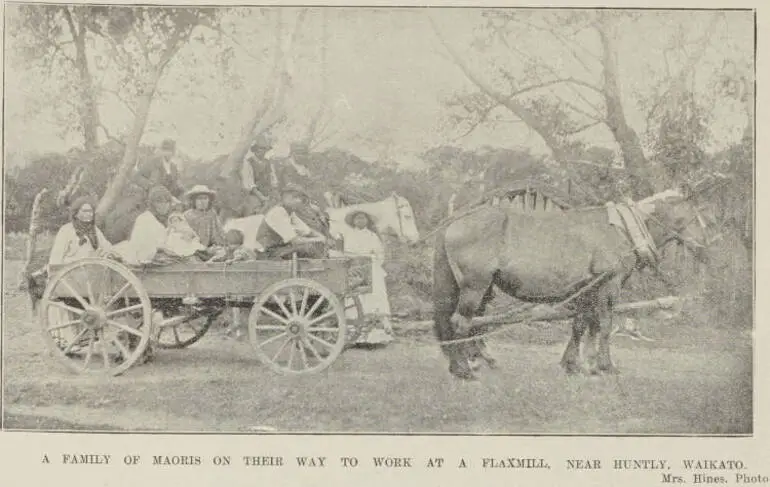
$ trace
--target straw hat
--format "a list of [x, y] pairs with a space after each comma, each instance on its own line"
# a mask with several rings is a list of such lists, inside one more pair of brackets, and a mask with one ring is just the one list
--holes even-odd
[[376, 218], [368, 212], [361, 210], [355, 210], [348, 213], [345, 217], [345, 221], [349, 226], [353, 227], [354, 225], [353, 223], [355, 218], [358, 214], [362, 214], [366, 216], [369, 222], [366, 226], [370, 228], [376, 226]]
[[193, 199], [197, 196], [202, 195], [210, 196], [208, 197], [213, 200], [216, 196], [216, 192], [210, 189], [205, 185], [195, 185], [194, 187], [185, 193], [185, 197], [189, 199]]

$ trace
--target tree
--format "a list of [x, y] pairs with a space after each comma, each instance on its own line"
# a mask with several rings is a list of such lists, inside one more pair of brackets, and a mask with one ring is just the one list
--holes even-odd
[[87, 41], [92, 6], [42, 5], [28, 4], [9, 7], [10, 27], [10, 34], [18, 45], [22, 60], [36, 67], [35, 75], [55, 78], [57, 82], [50, 95], [59, 104], [67, 107], [64, 117], [68, 119], [72, 116], [72, 124], [67, 119], [63, 125], [67, 130], [75, 126], [83, 138], [83, 147], [86, 152], [92, 152], [98, 144], [98, 130], [101, 124], [99, 115], [97, 93], [94, 89], [94, 83]]
[[97, 207], [97, 221], [102, 222], [121, 194], [136, 163], [137, 152], [160, 80], [174, 57], [191, 38], [194, 31], [202, 25], [214, 22], [220, 13], [217, 9], [157, 8], [91, 7], [92, 21], [88, 27], [101, 41], [109, 53], [113, 65], [122, 75], [120, 86], [116, 90], [120, 97], [130, 102], [133, 119], [132, 127], [125, 137], [125, 148], [119, 168]]
[[[481, 36], [476, 39], [474, 53], [483, 55], [496, 68], [488, 68], [486, 78], [481, 74], [483, 68], [473, 69], [470, 64], [446, 39], [432, 17], [431, 22], [441, 42], [452, 60], [475, 86], [477, 90], [452, 101], [454, 106], [460, 105], [468, 118], [471, 131], [503, 108], [536, 133], [550, 150], [556, 160], [566, 160], [571, 158], [575, 148], [573, 137], [597, 126], [604, 127], [612, 136], [622, 157], [635, 196], [647, 195], [653, 190], [647, 174], [649, 168], [639, 135], [629, 124], [625, 110], [618, 56], [618, 40], [624, 27], [636, 23], [637, 14], [606, 11], [568, 11], [543, 12], [494, 10], [485, 12]], [[703, 37], [707, 37], [717, 21], [715, 16]], [[690, 61], [695, 64], [702, 53], [695, 52]], [[547, 50], [532, 43], [547, 44]], [[476, 103], [466, 103], [470, 99]]]
[[291, 51], [301, 29], [307, 14], [307, 9], [302, 9], [297, 15], [295, 23], [287, 39], [284, 36], [285, 27], [284, 22], [283, 9], [274, 9], [274, 39], [272, 68], [269, 74], [265, 89], [260, 98], [255, 104], [254, 115], [243, 128], [241, 136], [225, 162], [223, 173], [227, 178], [233, 181], [240, 181], [240, 170], [243, 159], [251, 144], [256, 136], [265, 132], [282, 120], [284, 115], [283, 110], [286, 94], [292, 82], [291, 73]]

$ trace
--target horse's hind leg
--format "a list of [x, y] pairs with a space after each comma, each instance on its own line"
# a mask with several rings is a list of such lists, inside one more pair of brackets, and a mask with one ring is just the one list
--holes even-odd
[[612, 361], [610, 354], [610, 341], [613, 325], [613, 314], [612, 309], [619, 293], [619, 286], [611, 287], [609, 291], [601, 294], [599, 304], [601, 311], [601, 320], [597, 319], [598, 345], [598, 349], [596, 367], [601, 372], [613, 374], [618, 372], [618, 370]]
[[583, 313], [580, 313], [573, 318], [572, 335], [566, 347], [561, 360], [561, 365], [568, 374], [575, 374], [581, 371], [580, 362], [580, 344], [587, 325], [587, 319]]
[[[485, 338], [480, 338], [474, 342], [476, 355], [484, 360], [490, 368], [497, 368], [497, 360], [492, 354]], [[494, 286], [490, 285], [481, 300], [475, 314], [477, 316], [483, 316], [486, 310], [488, 303], [491, 302], [494, 297]], [[487, 332], [488, 328], [487, 326], [471, 326], [469, 334], [471, 336], [482, 336]]]

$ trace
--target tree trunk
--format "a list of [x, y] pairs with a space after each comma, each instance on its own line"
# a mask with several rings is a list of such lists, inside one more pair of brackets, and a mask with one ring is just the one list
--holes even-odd
[[137, 152], [146, 124], [157, 85], [161, 75], [161, 71], [155, 71], [149, 75], [144, 89], [137, 101], [133, 126], [130, 134], [127, 139], [122, 161], [117, 173], [109, 185], [105, 193], [99, 202], [96, 212], [96, 220], [98, 225], [103, 226], [105, 217], [114, 206], [126, 185], [136, 162]]
[[254, 116], [245, 126], [241, 136], [234, 149], [228, 156], [222, 175], [231, 180], [242, 183], [240, 172], [242, 162], [255, 136], [268, 129], [280, 120], [283, 102], [290, 80], [287, 72], [286, 55], [294, 43], [307, 12], [305, 8], [299, 13], [296, 24], [287, 48], [284, 50], [282, 46], [282, 18], [280, 10], [278, 10], [275, 33], [275, 52], [272, 69], [268, 81], [268, 86], [256, 111]]
[[90, 154], [98, 147], [98, 129], [100, 122], [97, 104], [93, 88], [93, 80], [91, 75], [87, 57], [85, 20], [82, 15], [76, 15], [77, 22], [68, 7], [63, 7], [63, 11], [68, 24], [75, 48], [75, 63], [79, 78], [79, 95], [80, 103], [78, 109], [85, 151]]
[[634, 199], [644, 198], [654, 192], [653, 188], [646, 176], [647, 162], [637, 133], [628, 125], [622, 105], [621, 91], [618, 76], [617, 54], [612, 43], [611, 25], [606, 17], [600, 20], [596, 26], [603, 50], [602, 66], [604, 81], [603, 91], [606, 107], [606, 123], [613, 135], [618, 145], [631, 181], [631, 189]]

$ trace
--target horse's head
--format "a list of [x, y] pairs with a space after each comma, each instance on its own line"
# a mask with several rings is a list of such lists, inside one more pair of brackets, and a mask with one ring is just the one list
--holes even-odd
[[705, 219], [695, 205], [689, 192], [680, 190], [667, 190], [640, 201], [638, 205], [648, 216], [647, 227], [658, 248], [662, 248], [670, 242], [674, 241], [686, 247], [698, 260], [703, 261], [707, 259], [706, 251], [709, 244]]
[[395, 211], [391, 212], [383, 212], [380, 220], [377, 224], [379, 231], [386, 233], [388, 232], [397, 235], [400, 240], [407, 243], [416, 243], [419, 239], [419, 232], [417, 228], [413, 210], [409, 201], [394, 192], [389, 198], [392, 201]]

